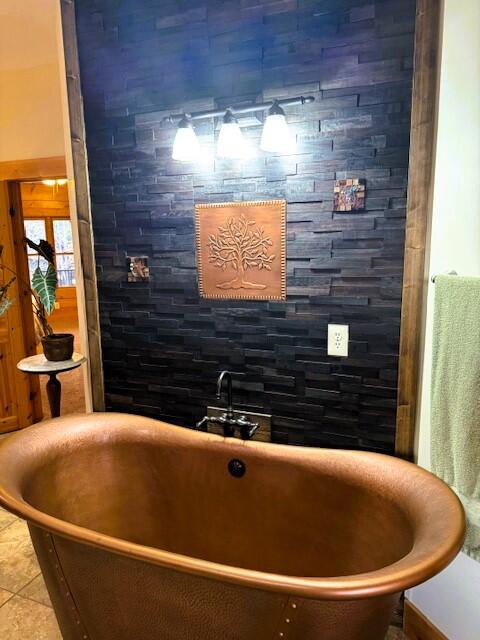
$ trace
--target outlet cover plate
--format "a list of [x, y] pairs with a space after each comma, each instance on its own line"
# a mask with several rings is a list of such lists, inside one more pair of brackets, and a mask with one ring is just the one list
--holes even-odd
[[349, 330], [349, 325], [328, 324], [328, 355], [338, 357], [348, 357]]

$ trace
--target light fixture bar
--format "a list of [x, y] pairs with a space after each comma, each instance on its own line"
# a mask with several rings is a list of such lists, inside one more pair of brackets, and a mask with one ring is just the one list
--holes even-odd
[[[229, 106], [228, 109], [233, 115], [250, 113], [269, 110], [275, 104], [282, 106], [287, 106], [302, 105], [312, 103], [316, 99], [312, 96], [298, 96], [298, 97], [276, 100], [272, 100], [267, 102], [254, 104], [247, 106]], [[202, 111], [185, 114], [172, 114], [163, 120], [171, 123], [180, 122], [187, 114], [190, 120], [198, 120], [225, 116], [226, 108], [207, 111]]]

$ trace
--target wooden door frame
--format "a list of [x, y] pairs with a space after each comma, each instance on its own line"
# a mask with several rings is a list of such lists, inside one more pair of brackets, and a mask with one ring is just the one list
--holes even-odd
[[[19, 316], [22, 328], [25, 356], [36, 355], [35, 332], [31, 299], [29, 290], [23, 283], [29, 282], [28, 268], [23, 258], [23, 245], [18, 239], [24, 237], [21, 218], [15, 214], [21, 210], [20, 181], [39, 180], [64, 176], [66, 171], [65, 160], [63, 156], [0, 162], [0, 174], [1, 188], [5, 190], [5, 198], [9, 214], [8, 227], [12, 245], [13, 257], [17, 279], [19, 306]], [[39, 422], [43, 417], [39, 377], [28, 375], [33, 422]]]
[[76, 32], [75, 9], [73, 0], [60, 0], [61, 34], [64, 60], [60, 67], [65, 72], [66, 97], [68, 109], [68, 128], [71, 151], [71, 164], [73, 173], [76, 211], [72, 214], [75, 218], [83, 282], [83, 309], [86, 326], [91, 394], [91, 403], [93, 411], [105, 411], [104, 383], [98, 296], [90, 198], [83, 109], [83, 104], [80, 81], [80, 73]]
[[[63, 178], [67, 177], [67, 170], [66, 161], [64, 156], [49, 157], [14, 161], [0, 162], [0, 182], [6, 185], [7, 208], [16, 211], [19, 215], [11, 215], [9, 222], [10, 232], [13, 238], [15, 265], [18, 274], [24, 283], [29, 281], [28, 265], [25, 261], [24, 246], [18, 239], [24, 237], [23, 224], [21, 189], [21, 182], [34, 182], [46, 179]], [[24, 332], [25, 356], [36, 354], [35, 334], [32, 305], [29, 291], [24, 287], [19, 299]], [[33, 412], [35, 422], [42, 419], [41, 397], [38, 376], [29, 376], [34, 405]], [[77, 286], [77, 303], [79, 322], [81, 324], [81, 313], [84, 306], [84, 301]], [[85, 380], [85, 400], [91, 396], [90, 388], [93, 381], [86, 375]], [[76, 245], [74, 249], [76, 266], [79, 261], [79, 251]], [[69, 198], [69, 208], [75, 209]], [[70, 218], [74, 227], [74, 221], [71, 214]]]
[[[13, 321], [15, 329], [20, 331], [21, 340], [17, 341], [11, 333], [10, 344], [12, 352], [17, 406], [17, 421], [14, 430], [23, 428], [41, 420], [43, 416], [39, 377], [17, 371], [16, 364], [21, 358], [36, 355], [36, 345], [31, 293], [28, 285], [30, 278], [27, 266], [22, 254], [24, 248], [22, 242], [18, 239], [24, 237], [20, 213], [21, 207], [19, 184], [15, 181], [8, 180], [10, 168], [5, 169], [0, 162], [0, 174], [3, 178], [0, 182], [0, 199], [2, 206], [2, 243], [4, 247], [4, 256], [7, 252], [9, 256], [9, 268], [13, 270], [16, 276], [12, 288], [12, 297], [16, 302], [8, 312], [14, 315]], [[29, 414], [22, 417], [20, 395], [28, 395], [29, 409]], [[0, 433], [9, 432], [13, 425], [0, 424]], [[15, 171], [15, 176], [19, 175], [19, 171]]]
[[[415, 38], [411, 129], [402, 303], [400, 341], [398, 392], [395, 451], [398, 456], [409, 459], [413, 457], [421, 355], [421, 329], [423, 322], [425, 259], [433, 180], [434, 156], [437, 104], [437, 89], [440, 47], [440, 17], [441, 9], [439, 0], [417, 0]], [[86, 305], [90, 347], [89, 352], [92, 382], [94, 410], [103, 410], [104, 404], [98, 297], [96, 282], [84, 123], [76, 29], [74, 0], [60, 0], [72, 150], [83, 270], [85, 279]]]
[[434, 177], [436, 133], [438, 106], [438, 87], [441, 51], [441, 26], [442, 4], [439, 0], [417, 0], [411, 125], [405, 243], [399, 359], [396, 432], [395, 452], [397, 456], [412, 460], [414, 455], [422, 349], [426, 287], [426, 251], [429, 234], [429, 222], [431, 218]]
[[0, 181], [33, 181], [66, 176], [66, 165], [64, 156], [52, 156], [39, 158], [0, 162]]
[[[30, 289], [27, 285], [30, 281], [28, 266], [24, 258], [24, 243], [19, 240], [24, 238], [22, 210], [20, 184], [17, 180], [13, 181], [7, 180], [7, 193], [10, 216], [10, 229], [13, 242], [15, 266], [17, 276], [20, 312], [24, 341], [25, 357], [35, 355], [37, 350], [32, 302]], [[29, 375], [34, 421], [39, 423], [43, 416], [39, 376]]]

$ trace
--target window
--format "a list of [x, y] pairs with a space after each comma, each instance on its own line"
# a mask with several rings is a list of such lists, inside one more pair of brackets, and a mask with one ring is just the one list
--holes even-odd
[[[29, 239], [38, 244], [41, 239], [47, 240], [54, 248], [59, 287], [72, 287], [76, 285], [75, 274], [75, 265], [73, 251], [73, 242], [71, 221], [67, 219], [33, 218], [35, 219], [25, 219], [24, 224], [25, 234]], [[31, 279], [37, 266], [39, 266], [44, 272], [47, 267], [47, 261], [41, 257], [39, 258], [37, 253], [28, 247], [28, 264]]]
[[[25, 221], [25, 234], [29, 239], [38, 244], [41, 239], [46, 239], [46, 221], [43, 219], [30, 219]], [[35, 270], [39, 265], [43, 272], [45, 271], [48, 265], [47, 261], [43, 257], [39, 257], [37, 253], [29, 247], [27, 247], [28, 263], [30, 278], [31, 280]]]
[[53, 233], [54, 245], [59, 287], [68, 287], [75, 286], [76, 282], [75, 277], [75, 270], [73, 250], [73, 242], [71, 221], [67, 219], [53, 219]]

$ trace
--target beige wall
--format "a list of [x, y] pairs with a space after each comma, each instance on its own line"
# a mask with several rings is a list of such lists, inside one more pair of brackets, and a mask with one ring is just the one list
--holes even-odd
[[64, 143], [57, 42], [57, 13], [59, 0], [1, 0], [0, 5], [0, 162], [5, 161], [64, 155]]
[[[480, 4], [479, 0], [445, 0], [443, 33], [435, 175], [429, 258], [426, 274], [428, 289], [422, 370], [422, 384], [418, 422], [418, 463], [428, 468], [430, 457], [430, 404], [431, 358], [434, 287], [429, 278], [433, 275], [453, 270], [461, 275], [480, 276]], [[442, 574], [425, 585], [412, 591], [409, 597], [443, 632], [451, 640], [478, 640], [480, 633], [480, 565], [461, 553], [459, 558]]]

